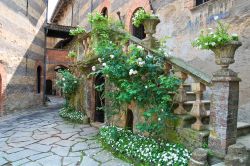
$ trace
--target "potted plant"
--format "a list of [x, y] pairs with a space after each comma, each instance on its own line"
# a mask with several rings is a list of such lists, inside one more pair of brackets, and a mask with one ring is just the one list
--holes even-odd
[[147, 35], [145, 39], [143, 41], [146, 45], [152, 48], [154, 48], [159, 47], [159, 43], [157, 41], [153, 36], [156, 32], [156, 27], [160, 22], [160, 18], [159, 20], [158, 16], [148, 13], [143, 9], [139, 9], [134, 15], [134, 17], [132, 19], [133, 22], [132, 23], [135, 27], [139, 27], [142, 23], [143, 24], [145, 31], [146, 35]]
[[[215, 54], [215, 62], [223, 68], [221, 69], [228, 69], [229, 65], [235, 62], [234, 58], [235, 52], [242, 44], [243, 43], [239, 42], [239, 38], [237, 34], [229, 34], [228, 31], [229, 26], [219, 21], [217, 21], [218, 25], [215, 31], [214, 32], [212, 28], [207, 29], [206, 31], [202, 30], [200, 35], [196, 40], [192, 42], [192, 45], [199, 48], [200, 49], [205, 49], [212, 50]], [[218, 20], [218, 16], [213, 19]]]

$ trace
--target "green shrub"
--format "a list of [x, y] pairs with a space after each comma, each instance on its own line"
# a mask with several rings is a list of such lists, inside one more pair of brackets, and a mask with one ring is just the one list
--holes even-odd
[[132, 23], [135, 27], [139, 27], [143, 22], [144, 20], [152, 17], [153, 16], [149, 13], [147, 13], [144, 9], [140, 9], [136, 11], [133, 18], [132, 19]]
[[[121, 110], [120, 108], [125, 104], [129, 104], [134, 101], [139, 107], [145, 110], [144, 116], [145, 120], [145, 123], [137, 124], [137, 128], [143, 132], [148, 132], [152, 135], [158, 135], [166, 126], [165, 119], [172, 117], [171, 112], [173, 100], [172, 96], [167, 92], [176, 92], [180, 85], [180, 81], [177, 77], [168, 75], [164, 73], [165, 55], [150, 55], [140, 46], [130, 44], [128, 52], [124, 52], [121, 42], [126, 41], [127, 37], [126, 35], [116, 34], [115, 38], [112, 34], [111, 27], [114, 25], [108, 21], [106, 17], [101, 16], [99, 13], [90, 17], [92, 25], [92, 32], [94, 44], [93, 49], [98, 57], [99, 64], [92, 66], [92, 76], [96, 76], [101, 73], [103, 76], [107, 77], [110, 83], [115, 87], [110, 91], [105, 91], [105, 97], [112, 101], [112, 108], [106, 109], [106, 115], [112, 114], [112, 110]], [[156, 121], [152, 121], [152, 117], [158, 117]]]
[[[214, 48], [218, 46], [222, 46], [233, 41], [238, 41], [239, 39], [238, 35], [236, 34], [229, 34], [228, 31], [229, 26], [219, 21], [218, 20], [218, 25], [216, 28], [215, 33], [212, 28], [210, 28], [207, 30], [206, 31], [202, 30], [200, 35], [196, 40], [192, 42], [192, 44], [194, 47], [198, 47], [200, 49], [209, 49]], [[217, 19], [216, 17], [215, 19]]]
[[107, 146], [114, 151], [136, 161], [140, 160], [139, 161], [143, 163], [142, 165], [153, 165], [164, 166], [168, 165], [173, 166], [187, 166], [190, 158], [190, 152], [182, 146], [177, 144], [171, 144], [164, 141], [157, 141], [153, 139], [138, 135], [134, 134], [130, 131], [129, 131], [115, 127], [104, 127], [100, 129], [100, 139], [104, 146]]
[[64, 94], [69, 96], [70, 95], [75, 93], [79, 85], [79, 79], [67, 70], [63, 70], [59, 71], [59, 77], [56, 82], [57, 86], [62, 89], [62, 91]]
[[77, 28], [71, 29], [69, 34], [73, 36], [80, 35], [78, 34], [82, 34], [87, 31], [82, 27], [78, 26]]

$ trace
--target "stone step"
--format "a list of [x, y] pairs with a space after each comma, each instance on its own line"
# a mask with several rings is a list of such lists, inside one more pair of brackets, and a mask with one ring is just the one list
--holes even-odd
[[104, 126], [105, 126], [105, 123], [97, 122], [91, 122], [90, 124], [91, 126], [96, 128], [99, 129]]
[[250, 132], [248, 135], [242, 136], [237, 138], [237, 143], [241, 143], [241, 144], [245, 145], [248, 153], [248, 158], [247, 165], [250, 165]]
[[[245, 136], [246, 135], [250, 134], [250, 124], [248, 123], [242, 122], [238, 122], [237, 125], [237, 137]], [[250, 140], [249, 141], [250, 143]]]

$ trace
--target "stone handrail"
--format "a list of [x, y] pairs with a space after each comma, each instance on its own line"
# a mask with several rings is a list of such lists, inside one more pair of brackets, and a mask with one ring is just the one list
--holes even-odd
[[[207, 86], [211, 86], [211, 83], [212, 77], [205, 73], [195, 68], [186, 62], [179, 58], [175, 57], [166, 57], [166, 62], [177, 68], [183, 72], [189, 75], [195, 79], [195, 81], [200, 82], [206, 85]], [[143, 41], [133, 36], [129, 35], [129, 40], [136, 44], [141, 46], [146, 50], [155, 55], [162, 55], [157, 50], [147, 47], [143, 42]], [[113, 29], [113, 31], [124, 34], [129, 34], [125, 31], [120, 29]]]

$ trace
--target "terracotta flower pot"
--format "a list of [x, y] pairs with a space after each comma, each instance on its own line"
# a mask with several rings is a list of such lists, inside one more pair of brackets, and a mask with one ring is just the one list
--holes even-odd
[[229, 65], [234, 63], [235, 62], [234, 58], [235, 52], [242, 44], [242, 43], [238, 41], [234, 41], [224, 45], [225, 46], [218, 46], [214, 48], [210, 49], [215, 53], [215, 60], [216, 64], [221, 66], [222, 68], [226, 69], [230, 66]]

